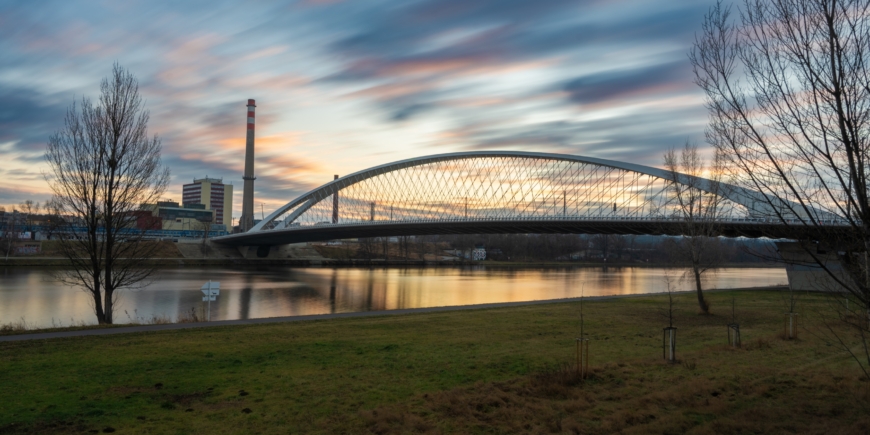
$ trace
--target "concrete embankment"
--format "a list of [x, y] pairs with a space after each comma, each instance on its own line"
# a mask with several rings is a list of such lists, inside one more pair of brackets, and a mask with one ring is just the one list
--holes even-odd
[[[450, 261], [391, 260], [387, 261], [381, 260], [329, 259], [324, 258], [318, 259], [297, 259], [289, 258], [285, 259], [231, 258], [154, 258], [146, 261], [146, 263], [163, 267], [186, 266], [200, 266], [204, 267], [225, 266], [253, 266], [330, 267], [344, 266], [357, 267], [408, 266], [451, 266], [462, 265], [462, 262]], [[7, 260], [0, 258], [0, 267], [67, 267], [72, 264], [68, 259], [59, 257], [12, 257]], [[516, 266], [526, 266], [526, 264], [516, 264]]]

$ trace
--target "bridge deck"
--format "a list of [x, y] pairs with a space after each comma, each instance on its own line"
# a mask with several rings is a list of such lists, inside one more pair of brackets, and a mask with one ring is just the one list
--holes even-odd
[[[674, 220], [637, 219], [626, 218], [622, 220], [569, 219], [509, 220], [472, 220], [400, 222], [392, 222], [329, 224], [250, 232], [225, 236], [212, 239], [216, 243], [237, 246], [263, 246], [351, 238], [384, 237], [410, 235], [459, 234], [537, 233], [588, 234], [680, 235], [685, 233], [686, 223]], [[772, 238], [802, 238], [806, 228], [799, 224], [787, 225], [762, 219], [746, 218], [721, 222], [721, 232], [725, 237]]]

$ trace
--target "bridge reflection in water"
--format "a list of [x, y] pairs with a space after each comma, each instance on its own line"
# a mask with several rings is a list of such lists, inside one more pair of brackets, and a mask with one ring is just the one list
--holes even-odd
[[[464, 268], [401, 268], [379, 269], [349, 268], [337, 269], [319, 268], [303, 269], [273, 268], [257, 270], [165, 269], [151, 286], [139, 291], [122, 291], [117, 318], [122, 322], [159, 316], [175, 319], [201, 304], [200, 285], [209, 279], [221, 282], [221, 294], [216, 303], [212, 303], [212, 319], [237, 319], [459, 305], [568, 298], [580, 296], [582, 282], [586, 296], [661, 292], [665, 290], [663, 277], [667, 269], [657, 268], [490, 269], [482, 267]], [[93, 317], [87, 295], [44, 279], [48, 273], [42, 268], [5, 270], [3, 287], [0, 291], [0, 323], [16, 322], [22, 318], [33, 326], [48, 327], [54, 322], [68, 325], [71, 321], [91, 323]], [[785, 269], [749, 268], [720, 269], [707, 281], [706, 287], [730, 288], [785, 284]], [[679, 284], [689, 290], [690, 283]]]

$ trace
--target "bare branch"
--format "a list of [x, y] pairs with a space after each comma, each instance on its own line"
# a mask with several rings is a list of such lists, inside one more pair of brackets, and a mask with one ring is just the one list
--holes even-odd
[[[868, 177], [868, 162], [870, 119], [870, 0], [743, 0], [737, 18], [720, 1], [709, 11], [689, 57], [694, 67], [695, 81], [705, 93], [710, 119], [706, 137], [726, 158], [726, 171], [736, 185], [764, 193], [758, 200], [768, 204], [771, 217], [793, 228], [809, 258], [866, 311], [870, 306], [870, 270], [866, 254], [870, 248], [870, 188]], [[822, 251], [834, 251], [845, 274], [829, 264], [829, 256]], [[830, 224], [831, 219], [846, 223], [846, 227]]]

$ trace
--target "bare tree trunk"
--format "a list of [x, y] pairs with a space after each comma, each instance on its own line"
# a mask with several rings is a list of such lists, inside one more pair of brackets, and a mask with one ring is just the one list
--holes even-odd
[[[92, 296], [94, 300], [94, 308], [97, 319], [99, 324], [103, 324], [107, 323], [100, 292], [98, 291], [91, 291]], [[92, 275], [93, 281], [93, 289], [99, 289], [101, 285], [101, 279], [99, 271], [94, 271], [96, 272]]]
[[106, 289], [104, 293], [105, 300], [104, 305], [105, 305], [104, 314], [104, 319], [105, 319], [104, 323], [109, 324], [113, 324], [113, 301], [114, 291], [112, 290]]
[[702, 313], [709, 313], [709, 307], [705, 300], [702, 289], [701, 272], [697, 265], [693, 265], [693, 272], [696, 290], [697, 297], [700, 309]]

